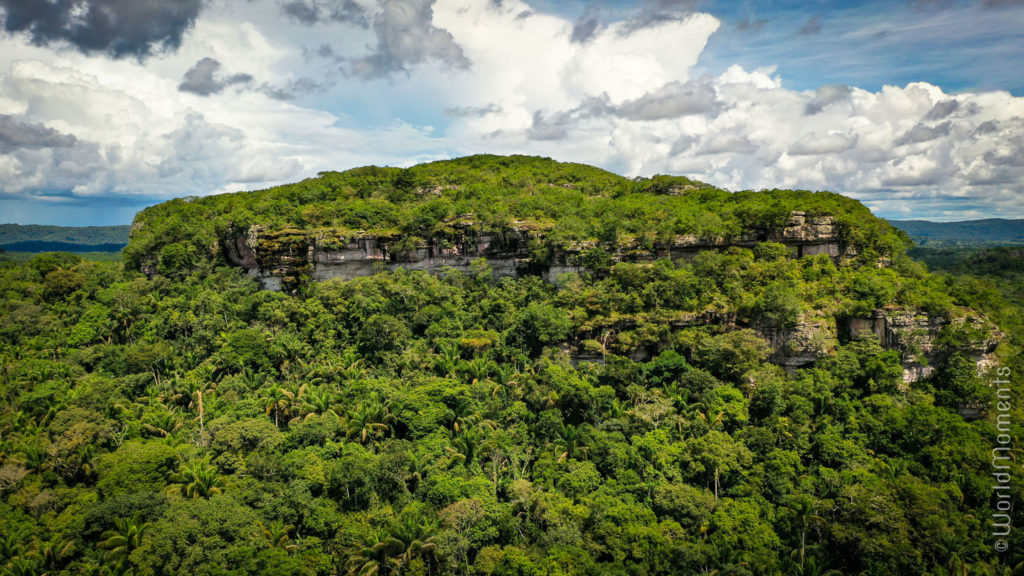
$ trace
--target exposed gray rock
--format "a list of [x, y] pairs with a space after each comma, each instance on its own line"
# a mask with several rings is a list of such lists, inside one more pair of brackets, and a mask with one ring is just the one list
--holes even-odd
[[[544, 229], [528, 223], [514, 223], [511, 229], [498, 232], [479, 230], [472, 214], [464, 214], [448, 222], [455, 235], [426, 238], [409, 247], [409, 240], [358, 233], [342, 238], [339, 231], [267, 230], [259, 226], [252, 226], [244, 237], [228, 237], [223, 240], [223, 251], [228, 261], [245, 269], [267, 289], [287, 288], [305, 279], [319, 281], [337, 278], [348, 280], [383, 270], [402, 268], [440, 274], [452, 269], [466, 271], [474, 260], [486, 257], [496, 276], [515, 276], [523, 274], [539, 274], [552, 281], [561, 273], [582, 271], [578, 261], [582, 252], [597, 245], [593, 242], [581, 242], [553, 250], [548, 261], [537, 262], [529, 250], [531, 240], [544, 239]], [[672, 242], [647, 249], [637, 245], [609, 248], [613, 261], [652, 261], [660, 258], [689, 259], [706, 250], [733, 246], [752, 247], [761, 242], [777, 242], [785, 244], [796, 257], [825, 254], [836, 259], [844, 250], [831, 216], [807, 217], [803, 212], [794, 212], [785, 228], [778, 230], [749, 231], [736, 239], [702, 238], [692, 235], [677, 236]]]

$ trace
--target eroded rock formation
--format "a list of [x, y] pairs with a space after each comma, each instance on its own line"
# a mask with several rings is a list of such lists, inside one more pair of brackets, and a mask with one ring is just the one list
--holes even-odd
[[[226, 258], [259, 280], [263, 288], [275, 290], [292, 288], [303, 279], [319, 281], [335, 278], [350, 279], [371, 274], [378, 270], [403, 268], [439, 274], [448, 269], [467, 270], [474, 260], [486, 258], [496, 277], [539, 274], [553, 281], [560, 273], [582, 271], [581, 254], [597, 243], [583, 242], [547, 250], [536, 250], [536, 244], [544, 242], [546, 229], [533, 223], [517, 222], [504, 231], [482, 231], [472, 222], [472, 215], [464, 215], [448, 223], [453, 234], [417, 239], [326, 230], [305, 231], [296, 229], [268, 230], [254, 225], [246, 235], [224, 238], [223, 245]], [[793, 212], [786, 226], [778, 230], [757, 230], [729, 239], [679, 235], [669, 242], [645, 246], [638, 241], [618, 246], [601, 246], [610, 252], [612, 261], [650, 261], [662, 258], [693, 258], [702, 251], [733, 246], [752, 247], [761, 242], [777, 242], [785, 245], [798, 257], [825, 254], [836, 259], [846, 250], [831, 216], [808, 217], [802, 212]]]
[[[224, 254], [231, 263], [243, 268], [267, 290], [295, 289], [302, 281], [321, 281], [336, 278], [348, 280], [381, 271], [401, 268], [439, 274], [451, 269], [467, 271], [474, 261], [485, 257], [495, 277], [538, 274], [553, 282], [560, 273], [584, 271], [582, 255], [590, 248], [607, 249], [612, 262], [644, 262], [661, 258], [690, 259], [703, 251], [733, 246], [752, 247], [763, 241], [784, 244], [797, 258], [823, 254], [836, 259], [849, 253], [831, 216], [808, 217], [804, 212], [792, 212], [786, 226], [777, 230], [751, 231], [732, 239], [677, 236], [669, 243], [644, 246], [637, 242], [616, 246], [600, 246], [594, 242], [583, 242], [565, 247], [538, 250], [545, 237], [545, 228], [521, 221], [500, 232], [480, 231], [468, 214], [447, 223], [451, 234], [415, 240], [393, 236], [323, 230], [284, 229], [271, 231], [254, 225], [245, 236], [236, 236], [223, 239]], [[850, 318], [841, 323], [831, 317], [802, 318], [795, 327], [783, 328], [754, 320], [747, 325], [770, 344], [773, 362], [789, 369], [807, 366], [832, 353], [840, 341], [872, 333], [885, 348], [899, 350], [904, 368], [903, 381], [907, 384], [931, 376], [941, 359], [936, 356], [934, 343], [950, 320], [929, 316], [922, 311], [903, 309], [878, 309], [869, 317]], [[971, 317], [951, 321], [977, 323], [977, 341], [963, 342], [960, 350], [982, 367], [1000, 339], [997, 329], [986, 321]], [[719, 316], [702, 314], [681, 323], [686, 325], [736, 323], [735, 315]], [[629, 354], [641, 360], [648, 352], [639, 349]], [[580, 359], [588, 354], [576, 351]]]

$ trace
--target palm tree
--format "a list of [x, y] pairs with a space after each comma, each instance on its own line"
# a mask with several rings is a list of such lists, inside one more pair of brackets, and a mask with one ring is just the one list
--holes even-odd
[[314, 415], [322, 416], [330, 414], [336, 418], [340, 418], [339, 414], [332, 408], [335, 400], [335, 394], [326, 389], [317, 387], [318, 388], [300, 389], [305, 391], [301, 396], [302, 402], [299, 409], [299, 415], [291, 422], [295, 422], [301, 419], [307, 419]]
[[41, 560], [44, 568], [48, 570], [59, 570], [67, 558], [71, 556], [75, 549], [74, 541], [56, 536], [51, 540], [47, 542], [35, 541], [35, 552]]
[[23, 446], [21, 452], [23, 456], [23, 463], [26, 469], [40, 474], [46, 466], [48, 456], [47, 452], [43, 447], [42, 443], [34, 439], [29, 439]]
[[813, 497], [803, 494], [783, 505], [783, 508], [789, 510], [800, 530], [800, 541], [799, 566], [802, 571], [805, 566], [806, 542], [806, 535], [808, 527], [814, 524], [824, 522], [824, 518], [816, 514], [817, 507]]
[[3, 532], [0, 536], [0, 559], [12, 558], [18, 555], [21, 550], [21, 540], [15, 536], [12, 532]]
[[363, 365], [363, 359], [359, 357], [358, 353], [354, 350], [350, 348], [345, 350], [339, 357], [340, 366], [338, 373], [342, 378], [347, 380], [356, 379], [362, 376], [364, 372]]
[[222, 493], [222, 489], [227, 485], [224, 477], [218, 474], [218, 469], [206, 460], [195, 460], [183, 466], [181, 471], [170, 478], [174, 484], [170, 487], [186, 498], [208, 498], [212, 495]]
[[942, 539], [943, 543], [942, 549], [947, 555], [947, 573], [951, 576], [958, 573], [962, 576], [967, 576], [969, 566], [964, 557], [968, 545], [964, 538], [953, 532], [945, 533]]
[[212, 374], [212, 368], [207, 364], [202, 368], [195, 371], [201, 373], [199, 378], [189, 376], [182, 381], [175, 377], [176, 390], [165, 400], [184, 406], [189, 410], [194, 410], [198, 414], [197, 418], [200, 424], [200, 432], [204, 432], [204, 417], [205, 413], [204, 396], [214, 391], [214, 385], [210, 378]]
[[438, 546], [433, 535], [439, 527], [438, 520], [425, 518], [421, 512], [416, 513], [407, 515], [392, 527], [390, 539], [399, 545], [394, 547], [403, 551], [390, 561], [400, 572], [406, 565], [416, 557], [431, 559]]
[[450, 409], [448, 417], [451, 429], [454, 434], [463, 433], [473, 426], [480, 425], [492, 430], [497, 425], [491, 420], [485, 419], [481, 413], [473, 408], [469, 402], [461, 399]]
[[259, 522], [259, 525], [261, 534], [271, 548], [278, 548], [288, 552], [296, 550], [299, 546], [290, 543], [290, 532], [294, 530], [294, 525], [285, 525], [280, 521], [273, 521], [269, 526]]
[[806, 564], [802, 568], [798, 568], [796, 574], [799, 576], [842, 576], [842, 572], [838, 570], [828, 569], [825, 564], [818, 564], [818, 562], [814, 556], [807, 558]]
[[[20, 358], [21, 354], [20, 348], [13, 346], [4, 346], [0, 351], [0, 373], [4, 387], [8, 386], [10, 382], [10, 370]], [[12, 391], [8, 390], [8, 394]]]
[[437, 354], [434, 359], [434, 367], [438, 374], [445, 377], [454, 376], [460, 359], [460, 355], [457, 346], [443, 344], [439, 346]]
[[720, 411], [713, 419], [703, 412], [698, 410], [697, 414], [697, 418], [710, 430], [714, 429], [722, 424], [724, 415], [724, 411]]
[[86, 480], [92, 477], [95, 471], [95, 447], [91, 444], [84, 444], [78, 448], [72, 459], [71, 466], [75, 476]]
[[425, 477], [427, 473], [427, 467], [428, 461], [426, 457], [422, 455], [414, 453], [409, 453], [409, 461], [406, 470], [406, 477], [405, 479], [407, 487], [410, 493], [414, 493], [419, 485]]
[[463, 461], [464, 465], [469, 465], [475, 460], [478, 447], [482, 440], [482, 435], [477, 429], [470, 429], [452, 439], [452, 446], [446, 448], [448, 452], [458, 459]]
[[480, 357], [475, 357], [470, 360], [461, 362], [458, 367], [466, 374], [467, 380], [471, 382], [485, 380], [489, 374], [493, 372], [496, 365], [495, 361]]
[[170, 436], [182, 428], [183, 423], [180, 417], [178, 417], [173, 409], [162, 408], [162, 409], [147, 414], [143, 421], [143, 427], [148, 433], [165, 438]]
[[378, 532], [360, 546], [359, 550], [349, 557], [345, 564], [348, 576], [375, 576], [382, 572], [386, 573], [390, 566], [392, 553], [399, 552], [401, 543], [389, 537], [384, 532]]
[[39, 576], [40, 572], [39, 563], [36, 556], [32, 555], [13, 557], [4, 568], [3, 576]]
[[129, 557], [132, 551], [140, 546], [145, 532], [150, 524], [141, 522], [141, 517], [137, 514], [131, 518], [127, 519], [119, 518], [115, 520], [115, 529], [103, 532], [98, 547], [106, 550], [105, 560], [114, 566], [116, 571], [122, 575], [126, 572]]
[[6, 434], [13, 434], [15, 431], [22, 435], [31, 434], [35, 432], [38, 427], [34, 420], [31, 419], [28, 414], [22, 410], [18, 410], [12, 413], [9, 423], [4, 426], [3, 431]]
[[568, 459], [576, 457], [580, 453], [586, 459], [586, 448], [581, 427], [579, 427], [569, 424], [564, 424], [558, 431], [558, 436], [555, 440], [554, 443], [558, 451], [558, 461], [563, 462]]
[[282, 413], [287, 415], [295, 398], [295, 394], [289, 390], [283, 388], [279, 386], [273, 386], [262, 398], [265, 409], [267, 415], [274, 414], [274, 421], [276, 426], [279, 427], [280, 417]]
[[369, 407], [366, 402], [361, 402], [357, 408], [348, 413], [348, 424], [346, 434], [347, 439], [355, 439], [362, 444], [367, 444], [372, 442], [385, 433], [388, 429], [388, 425], [381, 421], [380, 415], [378, 411]]
[[237, 377], [243, 382], [249, 390], [254, 391], [262, 387], [266, 380], [266, 375], [262, 373], [254, 371], [246, 367]]

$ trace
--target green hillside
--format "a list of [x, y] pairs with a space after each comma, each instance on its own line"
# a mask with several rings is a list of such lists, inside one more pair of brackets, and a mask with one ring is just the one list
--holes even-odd
[[[678, 176], [631, 180], [589, 167], [536, 158], [480, 156], [401, 169], [362, 167], [264, 191], [169, 201], [138, 214], [125, 262], [93, 262], [69, 253], [42, 253], [23, 263], [0, 264], [0, 575], [234, 576], [577, 575], [1013, 575], [1024, 560], [1024, 531], [1010, 530], [1001, 553], [993, 546], [994, 492], [1024, 503], [1024, 473], [993, 477], [993, 446], [1024, 433], [1024, 410], [1018, 401], [996, 403], [996, 393], [1022, 398], [1021, 305], [1009, 283], [1020, 283], [1018, 252], [997, 252], [964, 262], [964, 268], [935, 275], [905, 254], [906, 237], [857, 202], [835, 194], [800, 191], [728, 192]], [[350, 236], [407, 244], [527, 230], [526, 260], [586, 245], [586, 265], [551, 278], [530, 267], [502, 278], [483, 256], [459, 270], [411, 271], [383, 257], [350, 280], [301, 278], [294, 290], [262, 290], [252, 271], [228, 259], [227, 248], [250, 242], [290, 265], [309, 264], [310, 248], [341, 251]], [[835, 238], [842, 250], [814, 254], [768, 238], [780, 230]], [[662, 247], [680, 243], [701, 247], [676, 258]], [[1005, 522], [1024, 527], [1024, 507], [1014, 505]]]
[[919, 245], [927, 247], [989, 245], [1007, 245], [1024, 244], [1024, 220], [991, 219], [956, 222], [934, 222], [919, 220], [889, 221], [892, 225], [904, 231]]
[[630, 245], [653, 246], [684, 234], [702, 238], [734, 239], [751, 230], [784, 227], [793, 210], [835, 216], [843, 241], [873, 255], [903, 250], [906, 238], [855, 200], [831, 193], [781, 190], [733, 193], [679, 176], [628, 179], [596, 168], [535, 157], [482, 155], [420, 165], [406, 169], [370, 167], [320, 174], [317, 178], [261, 191], [174, 200], [145, 209], [136, 216], [136, 226], [125, 254], [129, 266], [157, 260], [165, 247], [174, 244], [174, 252], [219, 260], [221, 255], [210, 251], [226, 236], [245, 236], [252, 226], [296, 236], [325, 238], [337, 243], [368, 234], [414, 245], [429, 237], [451, 237], [458, 233], [454, 223], [469, 222], [477, 231], [501, 231], [516, 228], [543, 232], [543, 250], [600, 242], [611, 248]]

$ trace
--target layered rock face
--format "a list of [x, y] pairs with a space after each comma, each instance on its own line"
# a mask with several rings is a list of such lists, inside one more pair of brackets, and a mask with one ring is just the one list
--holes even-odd
[[[449, 269], [466, 271], [474, 260], [485, 257], [496, 276], [516, 276], [526, 274], [539, 274], [552, 281], [561, 273], [582, 271], [581, 253], [597, 244], [583, 242], [576, 246], [539, 253], [531, 248], [535, 241], [543, 241], [545, 231], [527, 223], [515, 223], [509, 230], [494, 232], [474, 230], [470, 214], [450, 223], [456, 233], [450, 237], [432, 237], [411, 245], [408, 240], [357, 233], [347, 237], [340, 237], [333, 231], [314, 232], [290, 229], [270, 231], [254, 225], [246, 235], [226, 238], [223, 242], [224, 253], [230, 262], [247, 270], [265, 289], [278, 290], [291, 288], [303, 277], [316, 281], [338, 278], [346, 280], [372, 274], [376, 271], [402, 268], [440, 274]], [[831, 216], [808, 217], [802, 212], [793, 212], [786, 226], [780, 230], [750, 231], [735, 239], [709, 239], [688, 235], [677, 236], [671, 242], [647, 247], [637, 244], [608, 248], [612, 262], [625, 261], [641, 262], [665, 258], [691, 258], [705, 250], [735, 246], [752, 247], [761, 242], [776, 242], [784, 244], [798, 257], [822, 254], [835, 258], [843, 254], [844, 248]]]
[[948, 327], [956, 328], [961, 337], [954, 343], [954, 348], [975, 362], [982, 372], [991, 364], [991, 356], [1003, 336], [994, 325], [983, 319], [973, 316], [949, 319], [930, 316], [918, 310], [899, 308], [876, 309], [870, 317], [853, 318], [849, 320], [848, 337], [854, 338], [873, 334], [884, 348], [898, 350], [901, 354], [904, 369], [902, 381], [906, 384], [931, 376], [941, 360], [936, 351], [935, 341], [942, 336], [943, 330]]
[[[600, 247], [595, 243], [581, 243], [564, 249], [536, 250], [537, 242], [544, 239], [544, 230], [528, 223], [517, 223], [501, 233], [475, 230], [469, 214], [449, 223], [456, 233], [445, 237], [433, 237], [413, 243], [398, 238], [357, 233], [342, 237], [334, 231], [309, 231], [293, 229], [270, 231], [254, 225], [246, 235], [223, 239], [223, 247], [226, 258], [258, 280], [265, 290], [290, 290], [307, 280], [350, 279], [399, 268], [442, 274], [451, 269], [467, 272], [473, 262], [484, 257], [495, 276], [540, 275], [553, 282], [560, 273], [584, 271], [585, 251]], [[950, 320], [930, 317], [921, 311], [902, 309], [878, 309], [869, 317], [851, 318], [841, 325], [833, 318], [804, 318], [793, 328], [784, 329], [755, 320], [748, 326], [771, 345], [773, 362], [790, 370], [809, 365], [833, 352], [839, 341], [873, 333], [885, 348], [899, 350], [904, 368], [903, 380], [905, 385], [932, 375], [940, 359], [934, 352], [934, 341]], [[836, 259], [849, 253], [831, 216], [808, 217], [804, 212], [792, 212], [786, 227], [772, 231], [752, 231], [733, 239], [704, 239], [689, 235], [675, 237], [671, 243], [646, 248], [637, 244], [606, 248], [613, 262], [644, 262], [662, 258], [689, 259], [706, 250], [724, 249], [731, 246], [752, 247], [761, 242], [776, 242], [785, 245], [797, 258], [823, 254]], [[1000, 339], [997, 329], [980, 319], [955, 319], [951, 322], [975, 322], [982, 336], [975, 341], [962, 343], [961, 351], [982, 367]], [[702, 314], [673, 327], [710, 324], [735, 326], [736, 317]], [[636, 351], [636, 359], [642, 359], [646, 352]]]

